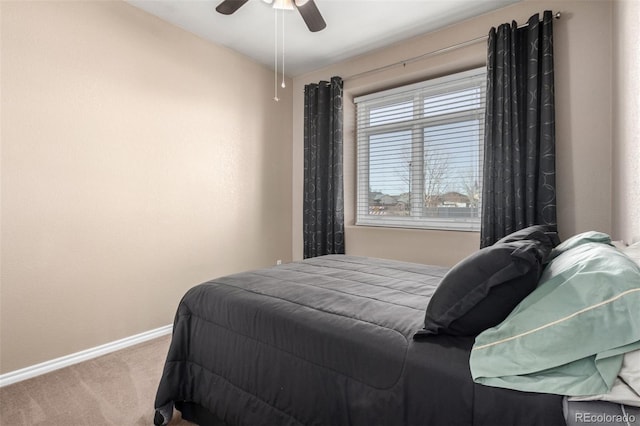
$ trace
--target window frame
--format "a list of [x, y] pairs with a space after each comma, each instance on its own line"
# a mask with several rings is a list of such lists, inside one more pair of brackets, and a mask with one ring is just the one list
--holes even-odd
[[[459, 72], [413, 84], [354, 98], [356, 108], [356, 226], [368, 226], [467, 231], [476, 232], [480, 230], [481, 199], [479, 200], [477, 217], [448, 219], [427, 217], [424, 213], [427, 207], [424, 200], [425, 194], [424, 158], [425, 144], [424, 133], [429, 124], [443, 125], [473, 120], [479, 122], [478, 167], [481, 179], [483, 157], [486, 86], [486, 67], [479, 67], [467, 71]], [[370, 213], [370, 162], [369, 157], [371, 136], [410, 129], [412, 133], [412, 141], [421, 140], [418, 144], [412, 142], [411, 155], [411, 164], [419, 164], [419, 167], [412, 167], [409, 172], [410, 190], [410, 216], [395, 216], [375, 215]], [[451, 112], [439, 115], [426, 115], [423, 106], [426, 98], [431, 98], [453, 92], [463, 91], [465, 88], [474, 89], [480, 88], [480, 107]], [[412, 118], [386, 122], [374, 126], [370, 126], [371, 110], [404, 103], [413, 105]], [[417, 115], [415, 111], [419, 111], [419, 118], [413, 118]], [[361, 122], [363, 116], [366, 123]]]

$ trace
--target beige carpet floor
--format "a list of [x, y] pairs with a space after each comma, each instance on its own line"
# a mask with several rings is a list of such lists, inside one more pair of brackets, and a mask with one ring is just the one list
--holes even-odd
[[[165, 336], [129, 348], [27, 380], [0, 388], [0, 426], [22, 426], [45, 425], [50, 426], [153, 425], [154, 410], [153, 406], [155, 395], [168, 349], [170, 336]], [[193, 425], [180, 418], [180, 413], [175, 410], [171, 425]]]

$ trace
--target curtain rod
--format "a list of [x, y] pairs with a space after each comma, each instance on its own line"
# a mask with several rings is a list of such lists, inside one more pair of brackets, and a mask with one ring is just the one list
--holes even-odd
[[[443, 48], [432, 51], [413, 57], [399, 61], [376, 68], [351, 75], [342, 79], [344, 81], [361, 77], [366, 75], [380, 72], [400, 65], [405, 66], [410, 63], [418, 61], [450, 51], [475, 44], [488, 38], [488, 35], [478, 37]], [[556, 19], [561, 19], [561, 12], [557, 12], [552, 16]], [[518, 26], [518, 28], [526, 27], [528, 23]]]

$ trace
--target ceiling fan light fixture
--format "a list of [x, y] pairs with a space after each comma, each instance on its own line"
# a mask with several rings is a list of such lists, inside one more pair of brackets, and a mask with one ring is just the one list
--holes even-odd
[[[313, 0], [262, 0], [266, 3], [272, 5], [273, 9], [289, 10], [296, 9], [302, 17], [309, 30], [313, 32], [321, 31], [326, 27], [326, 23], [323, 18], [321, 13]], [[225, 15], [230, 15], [236, 12], [242, 6], [250, 0], [224, 0], [216, 7], [216, 11]]]
[[283, 10], [292, 10], [294, 9], [293, 0], [272, 0], [273, 4], [272, 8]]

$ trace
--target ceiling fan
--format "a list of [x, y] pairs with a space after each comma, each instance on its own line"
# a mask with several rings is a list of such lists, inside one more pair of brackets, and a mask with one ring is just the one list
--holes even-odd
[[[320, 31], [326, 27], [326, 24], [321, 14], [314, 1], [315, 0], [262, 0], [267, 3], [272, 4], [275, 9], [297, 9], [311, 32], [315, 32]], [[250, 0], [224, 0], [216, 7], [216, 11], [222, 14], [230, 15], [237, 11], [242, 6]]]

